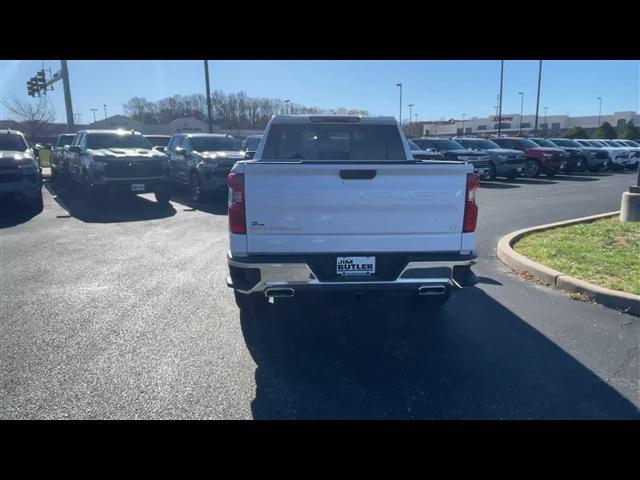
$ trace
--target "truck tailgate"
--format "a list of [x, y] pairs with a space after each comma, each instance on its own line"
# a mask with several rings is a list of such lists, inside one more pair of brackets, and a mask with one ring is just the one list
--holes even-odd
[[366, 163], [334, 163], [246, 162], [245, 167], [247, 242], [248, 253], [399, 252], [458, 252], [461, 246], [466, 180], [466, 173], [473, 171], [470, 165], [455, 163], [414, 163], [410, 162]]

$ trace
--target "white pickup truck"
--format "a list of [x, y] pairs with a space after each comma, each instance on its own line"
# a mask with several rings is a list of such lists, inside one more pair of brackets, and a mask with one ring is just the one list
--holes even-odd
[[478, 211], [474, 197], [480, 179], [473, 171], [473, 165], [462, 162], [437, 160], [414, 160], [407, 140], [393, 117], [328, 116], [312, 115], [278, 115], [270, 121], [253, 159], [236, 162], [228, 177], [230, 241], [227, 284], [234, 290], [240, 308], [266, 306], [277, 298], [294, 296], [303, 292], [348, 291], [359, 294], [372, 290], [408, 292], [415, 300], [430, 307], [439, 307], [447, 301], [453, 289], [472, 285], [478, 281], [469, 267], [476, 262], [475, 233]]

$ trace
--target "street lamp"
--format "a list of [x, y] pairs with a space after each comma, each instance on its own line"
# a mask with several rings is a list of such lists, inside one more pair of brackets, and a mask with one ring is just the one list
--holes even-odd
[[396, 86], [399, 87], [399, 92], [400, 97], [399, 102], [399, 116], [398, 118], [400, 122], [401, 125], [402, 121], [402, 83], [397, 83]]
[[285, 114], [288, 114], [288, 105], [290, 101], [289, 99], [288, 99], [284, 101], [285, 107]]
[[464, 112], [462, 115], [462, 133], [464, 136], [465, 129], [464, 131], [465, 119], [466, 114]]
[[522, 124], [523, 108], [523, 104], [524, 92], [518, 92], [518, 93], [521, 97], [521, 101], [520, 120], [519, 124], [520, 123], [519, 127], [520, 135], [522, 135]]
[[[418, 118], [418, 113], [416, 113], [414, 114], [415, 120], [414, 124], [418, 125], [417, 124]], [[420, 132], [421, 137], [422, 136], [422, 132]]]
[[412, 106], [413, 108], [414, 104], [408, 104], [410, 110], [409, 119], [409, 136], [411, 136], [412, 132], [412, 127], [411, 123], [412, 119]]
[[597, 100], [599, 100], [599, 109], [598, 122], [598, 126], [599, 128], [601, 124], [600, 121], [601, 121], [602, 97], [597, 97]]
[[105, 104], [103, 105], [104, 109], [105, 123], [105, 128], [107, 128], [108, 127], [107, 122], [107, 104]]
[[99, 110], [95, 108], [92, 108], [89, 110], [93, 112], [94, 123], [96, 123], [97, 122], [96, 117], [96, 112]]

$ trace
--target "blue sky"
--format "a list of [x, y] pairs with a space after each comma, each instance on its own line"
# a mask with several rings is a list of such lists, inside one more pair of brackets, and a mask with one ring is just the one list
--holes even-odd
[[[210, 60], [211, 87], [228, 93], [244, 90], [251, 96], [277, 97], [305, 105], [323, 108], [362, 108], [374, 115], [398, 115], [399, 97], [397, 82], [403, 83], [403, 117], [408, 118], [408, 103], [414, 103], [413, 112], [419, 114], [419, 120], [437, 120], [443, 118], [480, 117], [494, 114], [499, 85], [500, 61], [222, 61]], [[134, 95], [156, 100], [175, 94], [204, 93], [203, 63], [199, 61], [68, 61], [74, 112], [81, 114], [80, 121], [86, 123], [93, 120], [92, 108], [98, 108], [98, 119], [104, 117], [103, 104], [107, 104], [107, 115], [122, 113], [122, 104]], [[640, 61], [544, 61], [540, 108], [548, 106], [548, 114], [592, 115], [598, 113], [598, 97], [603, 97], [602, 114], [640, 109]], [[524, 113], [535, 113], [538, 61], [505, 61], [503, 113], [520, 113], [519, 91], [525, 91]], [[42, 61], [4, 61], [0, 62], [0, 96], [3, 101], [15, 97], [23, 100], [33, 100], [26, 94], [26, 81], [42, 67]], [[48, 95], [54, 106], [59, 121], [64, 121], [65, 113], [62, 86], [60, 81]], [[59, 70], [59, 61], [44, 61], [45, 68]], [[0, 118], [7, 119], [7, 109], [0, 105]]]

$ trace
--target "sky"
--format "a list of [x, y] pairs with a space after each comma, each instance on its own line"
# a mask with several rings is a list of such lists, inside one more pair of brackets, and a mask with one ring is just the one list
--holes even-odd
[[[408, 104], [414, 104], [413, 113], [418, 113], [418, 120], [437, 120], [455, 118], [485, 117], [494, 114], [500, 82], [500, 61], [223, 61], [209, 60], [211, 88], [229, 93], [245, 90], [249, 96], [279, 98], [307, 106], [326, 108], [355, 108], [367, 110], [370, 115], [399, 115], [399, 83], [403, 84], [403, 120], [408, 118]], [[97, 119], [105, 118], [103, 104], [107, 105], [107, 116], [123, 113], [122, 104], [136, 95], [153, 101], [177, 94], [205, 93], [203, 61], [77, 61], [69, 60], [68, 65], [74, 113], [80, 113], [80, 124], [93, 121], [92, 108], [98, 108]], [[543, 61], [540, 113], [546, 105], [548, 115], [598, 115], [598, 97], [602, 97], [602, 114], [640, 110], [640, 61], [553, 61]], [[520, 91], [524, 92], [524, 114], [535, 114], [538, 62], [509, 60], [504, 63], [503, 114], [516, 114], [520, 112]], [[1, 60], [0, 65], [0, 99], [4, 102], [14, 98], [24, 101], [36, 101], [27, 95], [26, 83], [43, 65], [43, 61], [13, 61]], [[66, 121], [62, 82], [58, 82], [47, 95], [55, 109], [58, 121]], [[46, 60], [43, 66], [55, 73], [60, 67], [60, 61]], [[11, 116], [0, 102], [0, 120]]]

